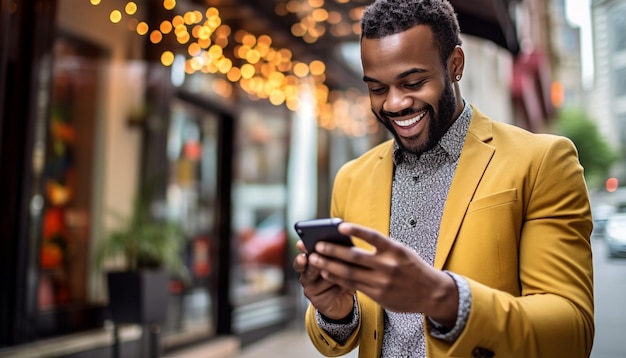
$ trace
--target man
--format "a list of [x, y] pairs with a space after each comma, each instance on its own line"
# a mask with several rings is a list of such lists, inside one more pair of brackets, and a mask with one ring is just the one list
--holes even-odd
[[357, 247], [348, 248], [322, 241], [316, 245], [316, 253], [308, 254], [300, 241], [298, 245], [303, 254], [294, 258], [293, 268], [300, 273], [300, 280], [310, 304], [305, 323], [313, 344], [326, 356], [344, 355], [358, 346], [360, 357], [588, 357], [594, 336], [592, 263], [590, 241], [592, 223], [586, 185], [574, 145], [563, 137], [533, 134], [516, 127], [491, 120], [462, 98], [458, 83], [462, 79], [465, 60], [459, 37], [459, 26], [451, 5], [446, 0], [379, 0], [367, 7], [362, 17], [361, 57], [373, 113], [395, 138], [380, 145], [345, 165], [336, 176], [332, 196], [331, 215], [345, 220], [339, 231], [352, 237]]

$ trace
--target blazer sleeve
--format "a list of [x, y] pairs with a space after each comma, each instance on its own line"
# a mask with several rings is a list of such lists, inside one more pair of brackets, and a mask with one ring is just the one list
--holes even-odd
[[[568, 139], [559, 137], [544, 148], [543, 154], [536, 157], [528, 167], [528, 175], [520, 185], [523, 203], [521, 229], [517, 243], [519, 264], [513, 268], [519, 273], [519, 294], [508, 292], [494, 288], [478, 279], [468, 278], [472, 297], [471, 311], [464, 331], [454, 344], [430, 339], [431, 356], [471, 356], [471, 352], [478, 348], [490, 350], [498, 357], [589, 357], [594, 337], [593, 270], [590, 239], [592, 223], [587, 189], [574, 145]], [[474, 232], [477, 240], [481, 232]], [[506, 256], [498, 260], [507, 261]], [[499, 220], [494, 215], [491, 220]]]
[[341, 344], [333, 339], [332, 337], [317, 324], [316, 313], [316, 309], [309, 303], [305, 318], [305, 325], [311, 341], [318, 351], [325, 356], [330, 357], [335, 357], [345, 355], [354, 349], [358, 344], [359, 331], [361, 322], [359, 316], [359, 324], [352, 334], [344, 344]]

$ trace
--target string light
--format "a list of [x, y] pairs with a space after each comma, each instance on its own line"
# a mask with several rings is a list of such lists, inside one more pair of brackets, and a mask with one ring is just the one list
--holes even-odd
[[174, 55], [171, 51], [164, 51], [161, 56], [161, 62], [164, 66], [168, 67], [172, 65], [174, 61], [175, 56]]
[[164, 0], [163, 3], [163, 7], [167, 10], [172, 10], [174, 9], [176, 5], [176, 1], [174, 0]]
[[342, 6], [346, 8], [350, 19], [344, 19], [340, 12], [336, 11], [329, 11], [324, 8], [324, 0], [288, 0], [290, 1], [277, 3], [274, 9], [275, 14], [283, 17], [291, 14], [296, 16], [300, 20], [292, 24], [291, 29], [292, 35], [300, 38], [307, 43], [315, 43], [329, 31], [335, 38], [341, 38], [354, 37], [360, 35], [360, 28], [359, 21], [364, 8], [363, 6], [354, 6], [350, 0], [334, 0], [336, 6]]
[[113, 10], [110, 14], [110, 21], [113, 23], [118, 23], [121, 21], [122, 15], [120, 11], [118, 10]]
[[134, 15], [136, 12], [137, 10], [137, 6], [134, 2], [130, 1], [132, 2], [128, 2], [125, 7], [125, 10], [128, 15]]
[[[215, 93], [226, 98], [232, 96], [235, 83], [252, 99], [264, 99], [277, 106], [284, 105], [291, 111], [298, 111], [300, 104], [300, 87], [309, 85], [311, 79], [317, 104], [316, 113], [319, 125], [329, 130], [342, 130], [346, 135], [361, 136], [376, 129], [376, 121], [369, 116], [369, 98], [356, 90], [344, 91], [330, 91], [324, 82], [326, 78], [326, 64], [320, 60], [314, 60], [309, 63], [295, 60], [291, 51], [286, 48], [275, 48], [271, 37], [266, 34], [257, 36], [241, 29], [233, 34], [228, 25], [222, 23], [219, 10], [215, 7], [209, 7], [203, 12], [195, 10], [173, 15], [171, 19], [164, 19], [157, 28], [151, 29], [147, 23], [136, 18], [139, 9], [137, 3], [129, 0], [122, 10], [112, 10], [109, 16], [111, 23], [122, 22], [123, 12], [128, 16], [127, 27], [141, 36], [149, 34], [149, 40], [154, 44], [163, 43], [164, 36], [174, 36], [177, 43], [186, 47], [184, 70], [189, 76], [195, 73], [213, 74], [212, 89]], [[300, 20], [292, 25], [291, 33], [308, 43], [313, 43], [330, 31], [331, 35], [337, 37], [352, 36], [360, 31], [358, 23], [363, 7], [357, 7], [348, 12], [353, 24], [345, 20], [340, 12], [324, 9], [324, 0], [290, 0], [276, 4], [275, 11], [280, 17], [295, 13]], [[162, 52], [160, 60], [163, 66], [172, 66], [177, 56], [171, 49]], [[163, 0], [162, 5], [165, 10], [174, 11], [176, 7], [176, 0]], [[223, 49], [232, 46], [233, 59], [228, 57]], [[346, 4], [351, 0], [333, 0], [337, 3]], [[100, 4], [101, 0], [89, 0], [95, 6]]]

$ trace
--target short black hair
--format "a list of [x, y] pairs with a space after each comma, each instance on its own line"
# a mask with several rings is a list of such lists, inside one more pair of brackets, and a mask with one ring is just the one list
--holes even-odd
[[433, 33], [435, 44], [439, 46], [441, 61], [445, 64], [455, 47], [462, 44], [460, 37], [460, 29], [457, 17], [451, 4], [446, 0], [377, 0], [365, 8], [361, 20], [361, 37], [369, 39], [380, 38], [405, 31], [417, 25], [428, 25]]

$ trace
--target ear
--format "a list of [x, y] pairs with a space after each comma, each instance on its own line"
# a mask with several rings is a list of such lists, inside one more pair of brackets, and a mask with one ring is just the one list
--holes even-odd
[[457, 45], [454, 49], [448, 60], [448, 69], [450, 77], [453, 82], [458, 82], [462, 78], [464, 69], [465, 59], [464, 53], [461, 47]]

